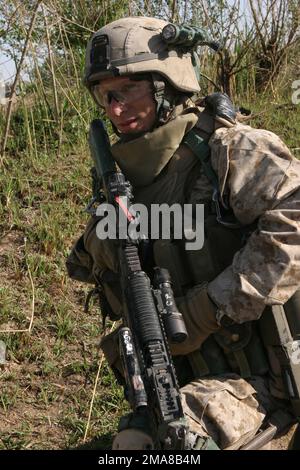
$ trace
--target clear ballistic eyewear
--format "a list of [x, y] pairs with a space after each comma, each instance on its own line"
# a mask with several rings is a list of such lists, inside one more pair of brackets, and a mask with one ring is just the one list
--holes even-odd
[[107, 90], [103, 90], [103, 87], [101, 87], [101, 83], [93, 86], [92, 91], [94, 97], [97, 103], [102, 107], [108, 107], [113, 99], [122, 104], [122, 105], [126, 105], [143, 98], [151, 93], [152, 89], [150, 82], [144, 80], [140, 81], [127, 83], [118, 89]]

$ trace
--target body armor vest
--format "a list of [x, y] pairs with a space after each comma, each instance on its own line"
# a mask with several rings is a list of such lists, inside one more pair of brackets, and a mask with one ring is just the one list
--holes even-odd
[[[179, 194], [181, 201], [194, 204], [204, 204], [204, 211], [205, 215], [204, 226], [205, 238], [203, 247], [199, 250], [185, 250], [185, 240], [156, 240], [153, 247], [155, 264], [168, 269], [171, 275], [175, 297], [179, 297], [186, 294], [195, 285], [210, 282], [228, 266], [230, 265], [236, 252], [242, 248], [255, 226], [234, 228], [221, 224], [217, 219], [217, 211], [216, 206], [212, 199], [214, 189], [205, 173], [202, 165], [197, 162], [184, 176], [181, 172], [181, 181], [185, 175], [185, 184], [181, 183], [180, 187], [185, 188], [185, 193]], [[181, 357], [176, 356], [174, 360], [178, 373], [180, 385], [184, 385], [192, 380], [209, 375], [217, 375], [229, 372], [234, 372], [245, 378], [255, 375], [265, 375], [269, 369], [268, 359], [258, 334], [256, 322], [249, 322], [241, 324], [236, 324], [228, 328], [223, 328], [206, 340], [200, 350]], [[181, 145], [176, 154], [183, 154], [186, 161], [187, 148]], [[181, 158], [177, 158], [169, 170], [171, 175]], [[188, 150], [189, 159], [192, 151]], [[199, 314], [201, 314], [201, 306], [199, 306]], [[171, 176], [164, 175], [167, 179]]]

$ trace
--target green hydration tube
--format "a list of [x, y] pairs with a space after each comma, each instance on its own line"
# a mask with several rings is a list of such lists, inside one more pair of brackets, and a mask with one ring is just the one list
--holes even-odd
[[99, 119], [96, 119], [91, 122], [89, 136], [89, 142], [91, 154], [96, 168], [97, 174], [99, 179], [103, 179], [105, 184], [108, 180], [109, 176], [117, 171], [116, 165], [112, 154], [110, 150], [110, 144], [108, 135], [103, 121]]

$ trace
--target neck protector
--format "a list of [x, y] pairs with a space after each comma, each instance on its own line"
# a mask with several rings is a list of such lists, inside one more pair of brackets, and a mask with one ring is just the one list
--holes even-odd
[[132, 185], [137, 187], [151, 184], [167, 164], [172, 157], [179, 146], [185, 134], [191, 130], [197, 122], [198, 116], [192, 112], [178, 116], [162, 126], [135, 139], [125, 143], [119, 142], [113, 145], [111, 149], [114, 157], [121, 170]]

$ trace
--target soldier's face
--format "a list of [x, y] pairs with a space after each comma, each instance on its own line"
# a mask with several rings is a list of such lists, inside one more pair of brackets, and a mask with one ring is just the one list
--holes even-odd
[[150, 82], [146, 80], [133, 81], [126, 77], [115, 77], [105, 79], [93, 88], [93, 93], [97, 100], [105, 109], [108, 116], [121, 134], [131, 134], [149, 131], [153, 127], [156, 117], [156, 104], [153, 97], [152, 87]]

